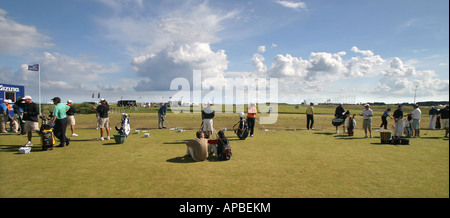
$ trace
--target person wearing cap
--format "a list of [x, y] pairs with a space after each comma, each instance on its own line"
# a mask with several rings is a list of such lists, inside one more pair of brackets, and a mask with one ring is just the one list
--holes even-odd
[[3, 133], [7, 133], [6, 128], [6, 124], [8, 120], [8, 110], [7, 106], [8, 102], [6, 98], [5, 100], [2, 101], [2, 103], [0, 103], [0, 132]]
[[212, 138], [211, 137], [212, 131], [214, 130], [213, 123], [213, 118], [215, 117], [215, 113], [212, 102], [208, 102], [207, 105], [202, 112], [202, 130], [205, 134], [205, 137], [208, 139]]
[[370, 138], [372, 138], [372, 131], [371, 133], [372, 127], [372, 121], [373, 113], [372, 109], [371, 109], [369, 104], [367, 104], [364, 106], [365, 108], [360, 115], [361, 116], [363, 116], [363, 128], [365, 132], [365, 138], [368, 138], [367, 133], [368, 130], [370, 134]]
[[414, 131], [414, 135], [413, 138], [417, 138], [420, 137], [420, 121], [422, 112], [421, 111], [418, 104], [414, 104], [413, 106], [414, 110], [411, 112], [413, 121], [412, 122], [412, 126]]
[[167, 104], [163, 103], [162, 102], [160, 109], [158, 111], [158, 127], [159, 129], [164, 128], [166, 128], [165, 125], [166, 116], [167, 112]]
[[104, 128], [106, 131], [107, 135], [106, 140], [108, 140], [110, 139], [109, 120], [109, 116], [108, 114], [109, 110], [109, 106], [108, 102], [104, 99], [101, 99], [100, 104], [99, 106], [95, 108], [97, 112], [99, 117], [98, 122], [100, 130], [100, 135], [101, 137], [96, 140], [101, 141], [105, 140], [104, 135]]
[[55, 105], [53, 111], [53, 116], [52, 121], [54, 124], [54, 136], [60, 140], [60, 145], [56, 147], [61, 147], [68, 146], [70, 142], [70, 138], [66, 138], [67, 120], [67, 116], [66, 112], [71, 108], [68, 105], [61, 103], [61, 99], [58, 97], [56, 97], [52, 99], [52, 100]]
[[[18, 106], [24, 108], [23, 119], [25, 122], [24, 128], [26, 133], [27, 133], [28, 142], [23, 146], [28, 147], [29, 147], [33, 146], [32, 141], [32, 132], [34, 131], [39, 134], [39, 128], [38, 121], [39, 109], [38, 105], [33, 102], [31, 96], [26, 96], [21, 99], [20, 99], [14, 103], [20, 105]], [[25, 100], [25, 102], [22, 101]]]
[[[24, 129], [25, 121], [24, 123], [23, 116], [24, 108], [23, 108], [17, 103], [16, 102], [13, 106], [14, 112], [14, 119], [18, 124], [18, 128], [20, 128], [20, 132], [19, 135], [25, 135], [26, 133]], [[21, 103], [24, 103], [24, 101], [22, 97], [19, 97], [17, 101]]]
[[257, 114], [257, 110], [255, 105], [254, 103], [250, 103], [249, 107], [247, 109], [247, 120], [248, 126], [250, 133], [250, 137], [253, 137], [254, 131], [255, 122], [255, 118]]
[[395, 124], [394, 125], [394, 132], [393, 136], [397, 137], [401, 137], [403, 134], [403, 118], [404, 116], [403, 111], [403, 107], [402, 105], [398, 105], [398, 109], [394, 112], [393, 116]]
[[[7, 105], [8, 112], [7, 114], [8, 120], [6, 120], [10, 122], [10, 131], [14, 133], [17, 133], [18, 129], [18, 121], [17, 123], [15, 118], [14, 120], [14, 110], [12, 104], [12, 100], [8, 99], [7, 100]], [[11, 115], [12, 113], [12, 117]]]
[[310, 106], [308, 106], [306, 110], [307, 122], [307, 129], [310, 130], [308, 129], [314, 130], [313, 125], [314, 127], [314, 103], [312, 102], [311, 101]]
[[75, 121], [75, 117], [74, 115], [76, 111], [75, 107], [71, 104], [73, 103], [72, 100], [68, 100], [67, 103], [67, 104], [70, 108], [69, 109], [66, 113], [68, 122], [71, 126], [72, 135], [70, 136], [75, 137], [79, 135], [77, 133], [76, 135], [74, 131]]

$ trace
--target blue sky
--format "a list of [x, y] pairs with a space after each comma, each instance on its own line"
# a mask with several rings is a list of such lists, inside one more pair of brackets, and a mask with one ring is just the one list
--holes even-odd
[[449, 4], [447, 0], [420, 1], [416, 0], [284, 0], [224, 1], [212, 0], [170, 1], [126, 0], [42, 0], [38, 1], [20, 0], [3, 0], [0, 7], [0, 82], [26, 85], [28, 94], [37, 96], [37, 76], [26, 70], [26, 64], [40, 63], [43, 101], [59, 96], [64, 99], [71, 99], [77, 102], [90, 101], [92, 93], [99, 93], [111, 101], [116, 101], [122, 97], [146, 101], [168, 100], [171, 81], [178, 77], [186, 78], [192, 83], [192, 70], [202, 70], [202, 78], [216, 78], [219, 83], [226, 78], [242, 78], [249, 82], [259, 78], [279, 78], [278, 102], [299, 103], [304, 100], [320, 102], [330, 99], [334, 102], [351, 101], [364, 102], [383, 101], [388, 103], [411, 102], [417, 86], [417, 101], [440, 100], [449, 100]]

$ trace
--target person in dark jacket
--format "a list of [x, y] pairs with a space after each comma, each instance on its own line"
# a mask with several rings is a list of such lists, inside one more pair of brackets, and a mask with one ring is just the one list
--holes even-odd
[[163, 103], [158, 112], [158, 127], [159, 129], [163, 128], [167, 128], [165, 126], [165, 122], [167, 110], [167, 105]]
[[109, 108], [109, 104], [105, 99], [101, 99], [100, 104], [98, 107], [94, 108], [97, 112], [99, 116], [99, 121], [98, 119], [100, 129], [100, 133], [101, 137], [96, 140], [101, 141], [105, 140], [103, 133], [105, 131], [103, 131], [105, 128], [107, 135], [106, 140], [110, 140], [109, 120], [109, 114], [108, 116]]
[[[39, 127], [38, 123], [39, 109], [38, 105], [33, 102], [32, 103], [32, 98], [29, 96], [25, 96], [21, 101], [20, 99], [15, 103], [20, 107], [24, 108], [23, 119], [25, 122], [24, 129], [26, 133], [27, 131], [28, 142], [23, 146], [29, 147], [33, 146], [32, 142], [32, 132], [34, 131], [38, 133], [39, 133]], [[23, 103], [22, 100], [26, 100]]]
[[449, 105], [446, 105], [444, 108], [439, 111], [439, 115], [442, 121], [442, 125], [445, 131], [445, 135], [444, 137], [448, 138], [449, 128], [449, 118], [450, 116]]
[[[345, 108], [344, 110], [343, 105], [342, 103], [336, 108], [335, 113], [335, 117], [338, 118], [343, 117], [345, 113]], [[347, 133], [346, 128], [345, 121], [343, 125], [343, 130], [344, 134]], [[338, 128], [338, 126], [336, 126], [336, 134], [338, 134], [339, 133]]]
[[25, 102], [21, 96], [16, 102], [13, 107], [14, 111], [14, 118], [18, 124], [19, 129], [20, 127], [20, 131], [19, 135], [25, 135], [26, 133], [24, 128], [25, 124], [25, 122], [23, 119], [24, 108], [23, 108], [17, 104], [17, 102], [24, 103], [26, 103]]

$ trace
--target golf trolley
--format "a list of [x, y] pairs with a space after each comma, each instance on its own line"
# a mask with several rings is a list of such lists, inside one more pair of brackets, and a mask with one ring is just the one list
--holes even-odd
[[51, 122], [53, 116], [51, 114], [49, 117], [45, 116], [39, 116], [42, 120], [40, 129], [39, 134], [41, 138], [41, 142], [42, 148], [43, 151], [52, 150], [53, 150], [53, 146], [55, 143], [55, 137], [53, 133], [53, 125], [52, 120]]

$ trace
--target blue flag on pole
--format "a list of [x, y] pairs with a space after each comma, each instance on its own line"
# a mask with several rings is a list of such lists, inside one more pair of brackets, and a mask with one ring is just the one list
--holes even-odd
[[36, 64], [32, 65], [28, 65], [28, 70], [33, 71], [39, 71], [39, 64]]

